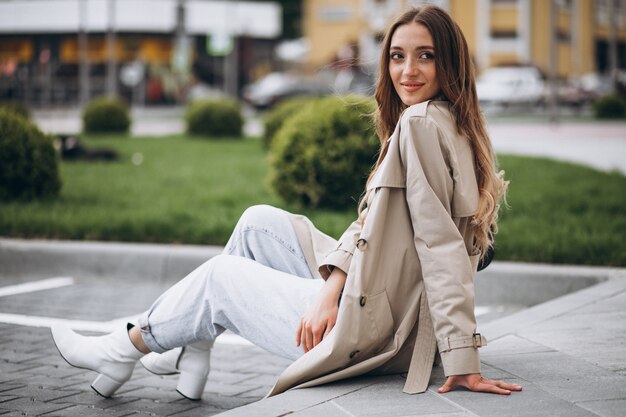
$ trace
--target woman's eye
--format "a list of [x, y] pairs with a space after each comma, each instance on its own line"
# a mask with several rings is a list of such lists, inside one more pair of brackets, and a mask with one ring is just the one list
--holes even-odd
[[390, 55], [390, 59], [395, 60], [403, 58], [401, 57], [403, 56], [399, 53], [391, 53]]
[[432, 60], [434, 59], [434, 55], [432, 53], [428, 52], [424, 52], [419, 55], [419, 59], [424, 60]]

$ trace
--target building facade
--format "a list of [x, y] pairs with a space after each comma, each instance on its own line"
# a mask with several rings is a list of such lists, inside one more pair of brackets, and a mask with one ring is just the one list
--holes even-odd
[[[409, 7], [427, 3], [437, 4], [449, 12], [465, 33], [471, 53], [479, 71], [492, 66], [508, 64], [537, 66], [545, 73], [549, 73], [553, 67], [558, 78], [566, 79], [592, 73], [606, 74], [611, 67], [611, 59], [615, 60], [615, 67], [626, 69], [626, 0], [441, 0], [437, 1], [405, 0], [305, 0], [303, 19], [304, 34], [309, 39], [311, 47], [308, 63], [310, 68], [321, 68], [336, 59], [341, 48], [346, 44], [359, 45], [361, 63], [374, 67], [378, 57], [378, 48], [386, 26], [394, 17]], [[549, 41], [554, 33], [554, 42]]]
[[0, 0], [0, 100], [22, 101], [34, 105], [71, 105], [88, 100], [92, 97], [112, 92], [138, 104], [165, 104], [185, 101], [190, 88], [195, 84], [210, 85], [220, 89], [230, 84], [229, 93], [236, 95], [242, 84], [255, 77], [255, 69], [271, 65], [274, 44], [282, 33], [280, 4], [273, 2], [182, 0], [33, 0], [12, 1]]

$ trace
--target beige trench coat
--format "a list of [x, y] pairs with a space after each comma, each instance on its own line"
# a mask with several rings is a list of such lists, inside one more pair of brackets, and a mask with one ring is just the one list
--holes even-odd
[[470, 146], [466, 137], [458, 133], [446, 101], [431, 101], [409, 107], [403, 114], [391, 137], [387, 155], [367, 187], [368, 197], [367, 217], [363, 226], [356, 220], [340, 238], [338, 243], [316, 229], [306, 217], [295, 215], [291, 218], [312, 270], [327, 279], [331, 267], [338, 267], [348, 273], [335, 327], [317, 346], [290, 365], [279, 377], [269, 396], [292, 388], [308, 387], [362, 374], [409, 372], [404, 390], [408, 393], [425, 392], [438, 348], [446, 376], [481, 372], [477, 347], [487, 343], [477, 332], [474, 311], [474, 278], [479, 255], [470, 256], [473, 237], [469, 225], [478, 203], [478, 192]]

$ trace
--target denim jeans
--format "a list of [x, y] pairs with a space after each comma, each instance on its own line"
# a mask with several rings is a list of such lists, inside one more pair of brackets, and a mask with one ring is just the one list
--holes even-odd
[[287, 214], [283, 210], [266, 205], [252, 206], [243, 213], [222, 254], [210, 259], [161, 295], [139, 319], [139, 324], [145, 344], [153, 351], [160, 353], [173, 348], [203, 341], [210, 344], [226, 329], [247, 339], [256, 345], [272, 353], [294, 360], [303, 354], [302, 347], [296, 347], [296, 332], [299, 320], [323, 285], [323, 279], [313, 279], [305, 258]]

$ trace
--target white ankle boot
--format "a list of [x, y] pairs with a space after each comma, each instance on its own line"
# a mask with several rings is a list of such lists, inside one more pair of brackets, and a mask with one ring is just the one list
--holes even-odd
[[155, 374], [164, 375], [180, 374], [177, 386], [177, 391], [186, 398], [193, 400], [199, 400], [204, 390], [210, 368], [210, 352], [213, 342], [199, 342], [180, 348], [176, 348], [165, 352], [161, 354], [151, 353], [141, 359], [142, 365], [149, 371]]
[[109, 397], [131, 377], [136, 363], [145, 354], [141, 352], [134, 346], [129, 337], [128, 332], [132, 325], [126, 326], [108, 335], [91, 337], [77, 334], [68, 327], [58, 325], [51, 328], [53, 340], [59, 352], [66, 362], [75, 367], [88, 369], [100, 373], [91, 384], [92, 389], [104, 397]]

